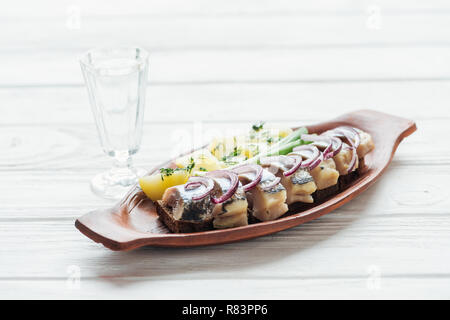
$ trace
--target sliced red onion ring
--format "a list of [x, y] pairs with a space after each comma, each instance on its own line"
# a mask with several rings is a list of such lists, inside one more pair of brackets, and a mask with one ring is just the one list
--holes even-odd
[[330, 131], [331, 134], [338, 137], [345, 137], [352, 146], [356, 148], [360, 145], [360, 136], [358, 132], [353, 128], [348, 126], [343, 126], [334, 129]]
[[341, 142], [343, 141], [338, 138], [333, 136], [330, 136], [332, 146], [332, 150], [329, 153], [325, 154], [324, 155], [324, 159], [326, 160], [335, 156], [341, 151], [343, 143]]
[[221, 178], [226, 178], [230, 180], [230, 188], [223, 195], [218, 198], [211, 197], [211, 201], [216, 204], [222, 203], [224, 202], [233, 196], [236, 191], [238, 187], [239, 183], [238, 175], [235, 173], [231, 171], [227, 170], [215, 170], [217, 171], [212, 171], [207, 173], [208, 176], [216, 177]]
[[326, 160], [335, 156], [341, 151], [342, 147], [342, 141], [338, 138], [333, 135], [325, 133], [325, 134], [319, 136], [315, 135], [302, 135], [302, 140], [308, 141], [312, 141], [314, 146], [323, 147], [325, 143], [325, 148], [323, 152], [324, 160]]
[[[319, 158], [322, 153], [320, 152], [316, 146], [310, 145], [303, 145], [297, 147], [293, 149], [293, 153], [291, 154], [296, 154], [301, 156], [307, 159], [301, 163], [300, 168], [309, 168], [310, 170], [310, 166], [315, 163], [315, 161]], [[319, 163], [323, 160], [323, 156], [322, 159]]]
[[276, 186], [276, 185], [280, 183], [281, 179], [280, 177], [275, 177], [275, 179], [270, 182], [271, 183], [266, 184], [263, 186], [262, 187], [263, 190], [267, 190], [272, 188]]
[[301, 139], [305, 141], [313, 142], [313, 146], [314, 145], [318, 147], [323, 147], [325, 148], [323, 152], [324, 155], [327, 155], [332, 149], [332, 141], [331, 137], [325, 135], [323, 136], [308, 134], [303, 134], [302, 136], [301, 134]]
[[198, 195], [192, 197], [193, 200], [200, 200], [210, 194], [214, 187], [214, 183], [212, 179], [207, 177], [193, 176], [191, 178], [190, 176], [188, 183], [184, 185], [185, 190], [190, 190], [193, 188], [197, 188], [201, 185], [205, 186], [207, 188], [206, 189], [202, 194]]
[[254, 164], [246, 164], [238, 166], [232, 169], [233, 172], [237, 174], [242, 174], [252, 172], [256, 173], [255, 174], [255, 178], [249, 183], [243, 186], [244, 191], [248, 191], [252, 189], [258, 185], [262, 178], [263, 173], [263, 169], [261, 166]]
[[322, 153], [320, 153], [318, 158], [315, 159], [308, 167], [309, 170], [312, 170], [318, 166], [323, 160], [324, 162], [324, 154]]
[[335, 137], [343, 137], [347, 139], [348, 141], [352, 150], [352, 158], [349, 166], [348, 173], [352, 172], [356, 166], [357, 158], [357, 154], [356, 150], [360, 144], [360, 137], [359, 133], [355, 128], [348, 126], [341, 126], [330, 131], [326, 133]]
[[361, 139], [360, 134], [355, 128], [348, 126], [344, 126], [346, 127], [342, 127], [342, 129], [347, 131], [351, 133], [353, 135], [354, 139], [354, 147], [357, 148], [358, 148], [361, 142]]
[[287, 155], [294, 160], [294, 163], [292, 167], [288, 170], [283, 172], [283, 174], [286, 178], [287, 177], [295, 173], [300, 167], [302, 163], [302, 159], [303, 160], [301, 155], [293, 154]]

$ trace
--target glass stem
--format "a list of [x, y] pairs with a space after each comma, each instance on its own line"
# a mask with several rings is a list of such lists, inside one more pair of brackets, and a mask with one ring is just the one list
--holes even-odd
[[132, 163], [132, 159], [128, 152], [129, 151], [120, 151], [115, 153], [113, 164], [112, 169], [111, 167], [110, 174], [112, 179], [114, 183], [118, 183], [124, 185], [129, 185], [132, 180], [136, 179], [136, 173], [133, 167]]

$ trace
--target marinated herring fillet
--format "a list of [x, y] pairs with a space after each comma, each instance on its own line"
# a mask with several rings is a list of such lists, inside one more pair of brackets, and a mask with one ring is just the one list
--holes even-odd
[[[342, 141], [342, 146], [337, 154], [332, 157], [335, 164], [335, 168], [338, 172], [341, 177], [348, 174], [350, 169], [354, 172], [358, 167], [358, 159], [356, 159], [356, 164], [351, 169], [352, 163], [353, 151], [351, 147], [346, 143]], [[313, 144], [322, 152], [324, 152], [328, 145], [324, 142], [314, 142]], [[319, 137], [321, 136], [316, 136]]]
[[357, 149], [358, 158], [362, 159], [368, 153], [372, 151], [375, 147], [373, 140], [370, 134], [359, 129], [355, 128], [355, 130], [359, 133], [360, 139], [360, 143]]
[[299, 169], [293, 174], [287, 177], [282, 173], [288, 170], [293, 166], [294, 162], [292, 158], [288, 156], [281, 156], [265, 157], [260, 160], [261, 164], [265, 169], [274, 174], [281, 179], [281, 183], [286, 190], [287, 199], [285, 203], [290, 204], [296, 202], [313, 203], [313, 197], [310, 195], [315, 192], [317, 188], [313, 178], [306, 169]]
[[[246, 196], [241, 184], [240, 183], [236, 191], [229, 199], [222, 203], [216, 204], [213, 211], [213, 226], [216, 228], [228, 228], [241, 226], [248, 225], [248, 218], [247, 214], [248, 204]], [[231, 185], [229, 180], [224, 178], [213, 178], [214, 181], [220, 186], [221, 194], [225, 193], [230, 190]]]
[[[347, 144], [345, 143], [344, 142], [341, 150], [338, 154], [333, 157], [333, 159], [335, 163], [336, 170], [338, 171], [340, 176], [344, 176], [347, 175], [351, 165], [353, 149]], [[358, 167], [359, 165], [359, 161], [360, 160], [356, 159], [356, 163], [352, 169], [351, 171], [355, 171]]]
[[[196, 189], [186, 189], [185, 184], [167, 188], [162, 197], [162, 204], [170, 210], [171, 214], [175, 220], [200, 221], [212, 220], [215, 205], [208, 197], [198, 200], [193, 200], [192, 197], [206, 190], [205, 186], [201, 185]], [[214, 188], [212, 193], [216, 194], [220, 193], [220, 186], [216, 183], [214, 183]]]
[[[337, 185], [338, 180], [339, 176], [339, 172], [336, 170], [336, 166], [334, 161], [331, 157], [330, 159], [322, 160], [316, 167], [311, 170], [307, 170], [313, 179], [316, 186], [317, 190], [321, 190], [329, 188], [329, 187]], [[303, 157], [305, 154], [294, 150], [290, 155], [299, 155]]]
[[[288, 211], [288, 207], [286, 203], [286, 190], [280, 182], [276, 183], [276, 179], [275, 175], [263, 169], [261, 179], [257, 185], [250, 190], [246, 191], [246, 193], [249, 209], [251, 215], [261, 221], [267, 221], [274, 220], [281, 216]], [[240, 173], [239, 176], [240, 181], [245, 185], [250, 183], [256, 179], [254, 172], [248, 172], [244, 173]]]
[[[227, 228], [248, 225], [247, 210], [248, 205], [246, 197], [241, 185], [239, 184], [233, 195], [226, 200], [220, 203], [214, 203], [209, 195], [196, 200], [196, 197], [207, 191], [207, 187], [201, 184], [195, 185], [195, 188], [188, 188], [189, 181], [187, 184], [175, 186], [167, 189], [164, 194], [160, 205], [168, 211], [172, 219], [181, 223], [196, 223], [204, 225], [211, 225], [215, 228]], [[219, 197], [229, 191], [231, 184], [227, 179], [216, 177], [212, 178], [208, 177], [212, 184], [210, 195], [215, 197]]]
[[[341, 139], [346, 140], [347, 144], [353, 145], [356, 139], [358, 140], [356, 145], [358, 158], [360, 159], [364, 158], [365, 155], [373, 150], [375, 146], [372, 138], [370, 134], [360, 129], [354, 127], [350, 127], [342, 126], [326, 131], [322, 135], [339, 136]], [[353, 137], [352, 141], [348, 141], [350, 137]], [[342, 133], [346, 133], [341, 130], [346, 131], [347, 135]]]

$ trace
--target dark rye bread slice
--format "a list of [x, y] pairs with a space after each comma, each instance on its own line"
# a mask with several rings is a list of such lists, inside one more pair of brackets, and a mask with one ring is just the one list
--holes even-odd
[[359, 175], [358, 171], [356, 170], [350, 173], [345, 175], [341, 175], [338, 180], [339, 190], [341, 191], [343, 190], [354, 181], [356, 180]]
[[346, 175], [340, 175], [337, 184], [321, 190], [318, 190], [312, 194], [315, 203], [323, 201], [327, 198], [345, 189], [363, 173], [365, 169], [365, 165], [364, 158], [359, 159], [359, 164], [358, 169]]
[[260, 220], [253, 216], [253, 215], [250, 209], [247, 209], [247, 213], [248, 221], [249, 224], [253, 224], [256, 223], [261, 222]]
[[339, 190], [341, 191], [348, 187], [350, 184], [354, 182], [357, 178], [363, 174], [366, 168], [364, 158], [360, 158], [362, 159], [359, 159], [359, 163], [358, 168], [354, 171], [346, 175], [340, 176], [338, 181], [339, 185]]
[[320, 202], [333, 195], [339, 192], [339, 180], [338, 183], [325, 189], [317, 190], [312, 194], [314, 201], [314, 203], [316, 203]]
[[175, 219], [170, 212], [169, 208], [164, 205], [161, 200], [155, 202], [156, 207], [157, 211], [159, 217], [169, 230], [175, 233], [187, 233], [203, 231], [212, 230], [213, 228], [213, 221], [212, 217], [206, 220], [202, 221], [197, 221], [179, 220]]

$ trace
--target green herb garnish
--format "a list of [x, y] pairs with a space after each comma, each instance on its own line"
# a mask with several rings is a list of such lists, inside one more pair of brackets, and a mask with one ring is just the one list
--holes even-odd
[[182, 168], [160, 168], [161, 180], [165, 181], [164, 180], [164, 177], [167, 177], [172, 175], [177, 171], [185, 171], [190, 174], [195, 166], [195, 163], [193, 158], [191, 156], [190, 161], [190, 162], [186, 167]]
[[252, 125], [252, 129], [256, 132], [261, 131], [259, 130], [263, 129], [263, 127], [265, 123], [266, 122], [259, 122], [257, 123]]
[[190, 161], [190, 162], [184, 169], [190, 174], [195, 166], [195, 163], [193, 158], [191, 156]]
[[233, 151], [227, 155], [222, 157], [221, 161], [226, 162], [227, 162], [232, 158], [238, 156], [242, 153], [242, 152], [243, 151], [236, 146], [233, 149]]

